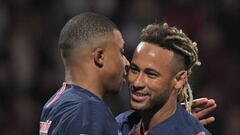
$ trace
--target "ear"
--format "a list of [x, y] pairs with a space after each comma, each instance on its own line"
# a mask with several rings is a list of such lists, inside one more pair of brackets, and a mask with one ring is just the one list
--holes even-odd
[[186, 84], [187, 80], [187, 76], [188, 78], [187, 73], [187, 71], [185, 70], [181, 70], [183, 71], [178, 72], [175, 77], [175, 84], [174, 88], [178, 90], [182, 88], [184, 88], [182, 87]]
[[93, 53], [92, 53], [94, 58], [94, 62], [99, 68], [103, 67], [103, 65], [104, 61], [103, 63], [104, 57], [104, 50], [101, 48], [98, 48], [94, 49]]

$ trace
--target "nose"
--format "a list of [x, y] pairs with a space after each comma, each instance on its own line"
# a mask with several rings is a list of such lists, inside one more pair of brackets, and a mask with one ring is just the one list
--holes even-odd
[[144, 76], [141, 72], [136, 76], [135, 80], [133, 80], [132, 84], [133, 90], [139, 90], [144, 89], [145, 85]]

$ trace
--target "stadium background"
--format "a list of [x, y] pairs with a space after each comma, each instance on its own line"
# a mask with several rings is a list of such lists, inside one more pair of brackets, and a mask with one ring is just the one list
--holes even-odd
[[[68, 19], [77, 14], [86, 11], [92, 11], [104, 14], [113, 20], [120, 28], [126, 41], [126, 56], [131, 60], [131, 55], [138, 42], [138, 37], [141, 29], [149, 23], [166, 21], [171, 25], [175, 25], [183, 29], [192, 39], [198, 43], [200, 51], [200, 58], [203, 65], [195, 70], [191, 81], [195, 97], [205, 97], [214, 98], [218, 104], [218, 108], [213, 114], [217, 118], [216, 122], [206, 127], [215, 135], [240, 135], [240, 87], [239, 82], [240, 70], [240, 47], [239, 40], [240, 8], [240, 1], [236, 0], [140, 0], [36, 0], [1, 0], [0, 3], [0, 135], [31, 135], [38, 134], [39, 119], [42, 107], [47, 100], [61, 85], [64, 80], [63, 66], [58, 51], [57, 43], [59, 32]], [[110, 105], [114, 115], [128, 108], [127, 86], [124, 86], [124, 90], [118, 95], [113, 96], [112, 98], [106, 97], [106, 102]]]

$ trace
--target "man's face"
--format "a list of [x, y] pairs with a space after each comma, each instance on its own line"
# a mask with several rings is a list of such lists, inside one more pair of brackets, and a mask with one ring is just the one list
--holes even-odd
[[173, 52], [150, 43], [145, 42], [141, 42], [136, 49], [132, 60], [130, 66], [128, 77], [130, 89], [130, 106], [134, 109], [140, 111], [158, 109], [162, 107], [170, 97], [176, 96], [173, 87], [174, 83], [173, 82], [175, 74], [173, 72], [174, 66], [173, 68], [174, 62], [174, 54]]
[[124, 41], [120, 32], [116, 30], [114, 31], [113, 32], [113, 37], [110, 37], [112, 42], [108, 47], [104, 57], [106, 62], [104, 66], [105, 66], [105, 88], [107, 88], [108, 92], [119, 92], [123, 84], [123, 82], [125, 82], [126, 71], [126, 67], [129, 66], [129, 62], [124, 55]]

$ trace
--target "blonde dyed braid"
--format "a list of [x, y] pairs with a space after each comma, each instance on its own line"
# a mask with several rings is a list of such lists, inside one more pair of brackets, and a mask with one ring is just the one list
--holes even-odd
[[[198, 58], [198, 51], [197, 44], [196, 42], [192, 42], [182, 31], [181, 29], [179, 30], [175, 27], [168, 27], [168, 24], [166, 23], [163, 24], [163, 29], [168, 29], [171, 33], [171, 35], [165, 37], [165, 41], [172, 40], [176, 40], [181, 41], [181, 44], [173, 44], [173, 47], [177, 50], [184, 54], [189, 58], [189, 62], [190, 62], [187, 68], [188, 76], [188, 77], [190, 76], [192, 72], [192, 68], [195, 66], [200, 66], [201, 64], [201, 63]], [[191, 113], [191, 109], [193, 98], [192, 90], [188, 81], [187, 81], [183, 88], [181, 89], [180, 94], [179, 96], [184, 99], [185, 106], [187, 111], [190, 113]]]

